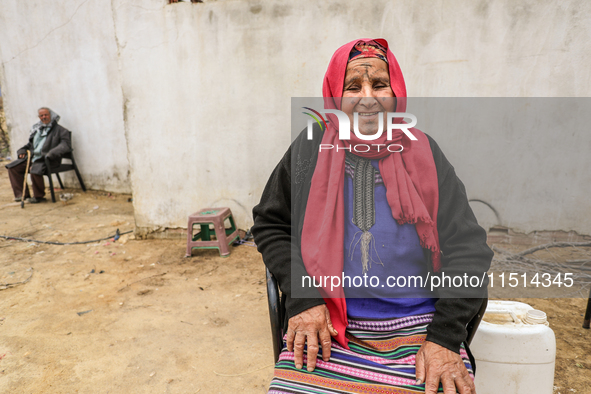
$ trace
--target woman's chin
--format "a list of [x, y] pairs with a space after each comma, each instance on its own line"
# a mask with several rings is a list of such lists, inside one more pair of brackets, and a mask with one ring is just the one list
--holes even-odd
[[378, 131], [378, 129], [377, 120], [374, 124], [373, 122], [363, 125], [365, 124], [360, 124], [358, 130], [359, 128], [359, 133], [365, 135], [375, 135]]

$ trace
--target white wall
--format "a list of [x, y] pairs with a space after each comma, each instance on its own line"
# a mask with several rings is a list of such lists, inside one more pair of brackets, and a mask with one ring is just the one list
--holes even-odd
[[470, 198], [482, 200], [494, 207], [500, 215], [500, 223], [490, 208], [481, 202], [471, 203], [479, 221], [486, 228], [498, 224], [528, 232], [536, 230], [572, 230], [589, 235], [591, 207], [591, 172], [586, 170], [591, 165], [589, 126], [591, 122], [591, 98], [539, 98], [434, 98], [409, 101], [410, 112], [416, 115], [422, 127], [435, 138], [465, 184]]
[[[244, 1], [232, 0], [169, 4], [164, 0], [96, 0], [42, 3], [29, 0], [0, 6], [7, 29], [0, 28], [4, 72], [3, 85], [12, 126], [27, 129], [34, 120], [29, 97], [40, 97], [38, 106], [48, 104], [32, 76], [41, 73], [47, 79], [65, 123], [80, 118], [79, 130], [89, 123], [88, 106], [75, 101], [92, 102], [107, 114], [110, 146], [123, 149], [127, 143], [137, 227], [141, 230], [186, 226], [186, 216], [204, 206], [230, 205], [241, 228], [252, 225], [251, 208], [256, 204], [270, 172], [290, 143], [290, 97], [319, 95], [328, 60], [337, 47], [358, 37], [383, 37], [388, 39], [405, 75], [410, 97], [493, 97], [562, 96], [583, 97], [591, 95], [591, 22], [591, 4], [584, 0], [541, 2], [522, 0], [477, 1], [379, 0], [370, 2], [338, 1]], [[467, 130], [445, 132], [424, 130], [435, 136], [466, 185], [470, 196], [491, 200], [508, 224], [519, 230], [560, 229], [591, 233], [591, 215], [580, 215], [590, 211], [588, 178], [574, 170], [590, 166], [584, 149], [591, 144], [591, 135], [558, 139], [538, 134], [542, 150], [528, 149], [532, 142], [525, 138], [511, 140], [514, 151], [499, 152], [488, 148], [493, 135], [466, 135]], [[105, 173], [109, 164], [119, 174], [126, 151], [102, 159], [89, 154], [83, 170]], [[531, 163], [547, 149], [569, 152], [554, 164], [561, 170], [541, 175]], [[499, 177], [514, 163], [517, 151], [524, 176], [511, 182], [485, 181], [483, 174]], [[4, 44], [26, 21], [25, 16], [37, 18], [14, 43]], [[106, 141], [85, 139], [76, 138], [77, 149], [105, 146]], [[43, 58], [55, 59], [60, 68], [53, 71], [35, 65]], [[50, 29], [72, 18], [68, 24], [54, 31], [40, 44], [17, 56], [19, 52], [38, 43]], [[74, 81], [75, 90], [50, 81], [57, 75]], [[75, 65], [86, 51], [96, 61], [83, 68]], [[496, 173], [490, 171], [490, 163], [507, 163]], [[548, 206], [556, 206], [559, 212], [548, 217]], [[569, 187], [568, 199], [563, 196], [564, 185]], [[531, 199], [531, 190], [537, 190], [537, 198]]]
[[[267, 177], [289, 143], [289, 97], [320, 95], [323, 73], [335, 48], [356, 37], [387, 37], [404, 71], [410, 96], [588, 96], [591, 92], [589, 61], [590, 6], [584, 1], [556, 2], [544, 5], [526, 1], [469, 2], [393, 1], [356, 2], [348, 1], [232, 1], [163, 5], [163, 1], [115, 0], [115, 17], [127, 113], [127, 125], [137, 223], [139, 227], [185, 226], [186, 215], [200, 207], [229, 204], [243, 227], [251, 225], [250, 210], [259, 197]], [[520, 151], [519, 162], [530, 162], [538, 154], [527, 149], [531, 141], [524, 139], [514, 140], [512, 152], [487, 151], [492, 136], [463, 137], [470, 131], [458, 129], [455, 135], [439, 135], [437, 130], [425, 130], [437, 138], [467, 186], [470, 196], [489, 200], [502, 213], [503, 223], [522, 230], [545, 229], [570, 229], [591, 233], [591, 219], [575, 219], [581, 207], [588, 207], [589, 183], [563, 176], [582, 164], [580, 153], [557, 163], [564, 171], [550, 175], [572, 187], [568, 199], [536, 172], [536, 165], [520, 166], [526, 173], [521, 176], [536, 187], [525, 189], [521, 178], [512, 182], [483, 181], [482, 174], [491, 174], [489, 162], [504, 163], [496, 174], [505, 173]], [[572, 141], [549, 138], [543, 149], [570, 149]], [[591, 138], [578, 135], [576, 147], [582, 149]], [[562, 213], [546, 214], [549, 205], [560, 204]], [[545, 192], [532, 200], [533, 190]]]
[[[0, 81], [11, 139], [12, 154], [27, 142], [31, 126], [38, 121], [37, 108], [47, 105], [61, 116], [60, 124], [72, 131], [74, 153], [85, 183], [88, 188], [120, 192], [131, 192], [126, 143], [123, 131], [122, 99], [112, 15], [110, 2], [98, 0], [27, 0], [25, 1], [0, 1], [0, 58], [2, 62]], [[79, 187], [72, 172], [65, 176], [68, 185]]]

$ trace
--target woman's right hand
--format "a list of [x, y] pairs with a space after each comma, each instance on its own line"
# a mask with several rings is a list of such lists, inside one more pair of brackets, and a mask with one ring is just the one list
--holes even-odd
[[307, 371], [312, 372], [316, 365], [317, 356], [319, 349], [319, 342], [322, 347], [322, 355], [324, 361], [329, 361], [331, 350], [331, 336], [339, 335], [332, 325], [328, 308], [323, 304], [308, 309], [289, 319], [286, 340], [287, 348], [289, 352], [294, 352], [294, 361], [297, 369], [303, 368], [303, 360], [304, 348], [307, 342]]

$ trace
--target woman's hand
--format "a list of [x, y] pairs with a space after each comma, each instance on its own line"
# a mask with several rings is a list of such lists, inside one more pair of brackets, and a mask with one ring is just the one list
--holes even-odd
[[328, 308], [323, 304], [308, 309], [289, 319], [286, 340], [287, 347], [288, 351], [294, 352], [294, 361], [297, 369], [301, 369], [303, 365], [303, 358], [304, 348], [307, 341], [307, 370], [312, 372], [316, 365], [316, 361], [320, 343], [323, 350], [323, 361], [329, 361], [331, 349], [331, 336], [335, 336], [339, 333], [333, 328], [330, 318]]
[[460, 355], [433, 342], [425, 341], [417, 353], [416, 358], [416, 372], [417, 384], [425, 383], [425, 394], [436, 394], [438, 389], [439, 383], [441, 382], [445, 394], [455, 394], [456, 390], [461, 394], [476, 394], [474, 383], [467, 370]]

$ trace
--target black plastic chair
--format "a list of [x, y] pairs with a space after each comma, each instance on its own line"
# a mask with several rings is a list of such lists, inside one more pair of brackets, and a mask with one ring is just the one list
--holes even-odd
[[[44, 174], [48, 177], [51, 194], [52, 202], [56, 202], [52, 177], [52, 174], [55, 174], [58, 180], [60, 187], [64, 190], [64, 186], [61, 179], [59, 175], [60, 172], [75, 171], [78, 180], [83, 191], [86, 192], [86, 188], [82, 179], [74, 158], [73, 152], [68, 152], [62, 156], [62, 162], [60, 166], [55, 168], [52, 168], [48, 159], [45, 157], [46, 170]], [[63, 159], [69, 159], [71, 162], [71, 164], [63, 163]]]
[[268, 304], [270, 320], [275, 363], [278, 361], [283, 345], [283, 335], [284, 337], [283, 326], [284, 316], [285, 310], [281, 306], [279, 291], [276, 279], [273, 276], [266, 267], [267, 294], [268, 296]]
[[590, 329], [591, 323], [591, 289], [590, 292], [586, 310], [584, 318], [583, 326], [581, 326], [585, 329]]
[[[278, 286], [276, 280], [267, 268], [266, 271], [267, 289], [269, 313], [270, 317], [271, 329], [275, 363], [278, 361], [283, 345], [283, 338], [284, 334], [283, 329], [283, 323], [285, 315], [285, 311], [281, 307], [280, 296]], [[488, 303], [488, 299], [483, 297], [483, 301], [479, 311], [477, 313], [467, 325], [466, 328], [468, 333], [466, 341], [469, 346], [483, 317]]]

